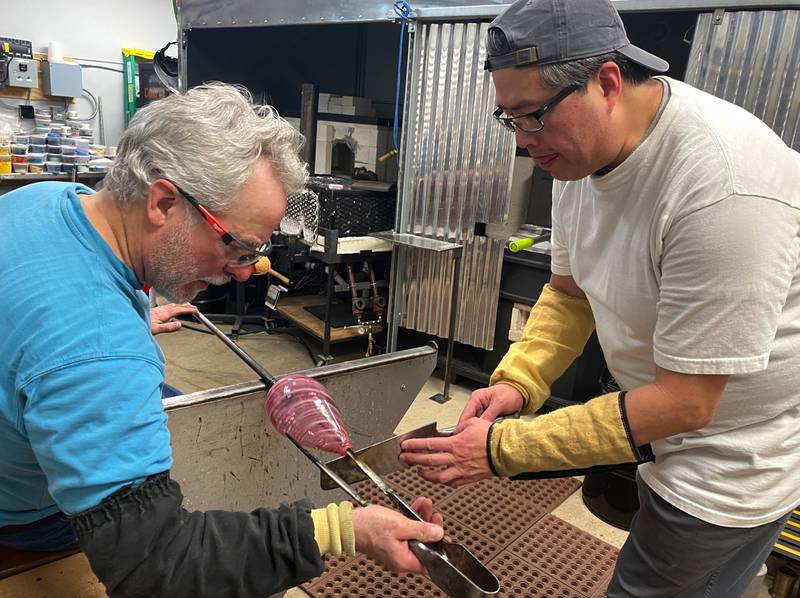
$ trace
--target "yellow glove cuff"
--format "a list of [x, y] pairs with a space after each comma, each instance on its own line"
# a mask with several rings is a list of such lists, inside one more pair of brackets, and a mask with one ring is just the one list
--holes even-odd
[[314, 526], [314, 532], [315, 540], [322, 555], [327, 554], [338, 556], [344, 553], [350, 556], [355, 556], [355, 539], [352, 518], [352, 504], [346, 501], [338, 505], [331, 503], [324, 508], [314, 509], [310, 513]]
[[513, 344], [490, 378], [490, 385], [501, 383], [510, 385], [519, 390], [523, 397], [522, 414], [528, 414], [537, 411], [550, 395], [550, 387], [582, 352], [595, 327], [594, 319], [588, 300], [572, 297], [546, 284], [532, 309], [525, 328], [522, 340]]
[[356, 554], [356, 547], [355, 536], [352, 518], [353, 506], [349, 501], [344, 501], [339, 504], [339, 513], [341, 536], [342, 550], [346, 555], [353, 556]]
[[639, 451], [629, 432], [624, 409], [624, 393], [614, 393], [604, 394], [584, 404], [559, 409], [530, 421], [516, 420], [506, 420], [491, 427], [488, 439], [490, 462], [495, 473], [502, 476], [512, 476], [527, 472], [575, 470], [596, 465], [606, 465], [632, 462], [640, 459]]

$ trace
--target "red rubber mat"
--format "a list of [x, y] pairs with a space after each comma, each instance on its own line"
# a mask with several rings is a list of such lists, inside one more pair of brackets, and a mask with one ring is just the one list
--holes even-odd
[[[547, 514], [581, 486], [577, 480], [570, 478], [513, 482], [503, 478], [495, 478], [458, 489], [452, 489], [421, 479], [414, 468], [384, 476], [402, 496], [410, 500], [421, 495], [431, 498], [444, 515], [446, 534], [464, 544], [501, 580], [502, 596], [517, 597], [596, 598], [604, 595], [617, 555], [616, 549], [558, 518]], [[422, 597], [441, 597], [445, 596], [427, 578], [415, 575], [394, 575], [364, 556], [352, 557], [326, 558], [326, 570], [321, 576], [301, 586], [309, 595], [321, 598]], [[369, 502], [388, 506], [389, 502], [373, 484], [364, 481], [355, 488]]]
[[507, 552], [534, 566], [550, 579], [556, 580], [571, 589], [571, 595], [592, 596], [600, 589], [604, 590], [612, 573], [617, 555], [617, 549], [552, 515], [547, 515], [523, 534], [507, 548]]

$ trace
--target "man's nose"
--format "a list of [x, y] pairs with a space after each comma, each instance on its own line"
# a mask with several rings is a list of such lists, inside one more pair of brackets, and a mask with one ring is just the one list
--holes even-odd
[[515, 129], [515, 142], [518, 147], [524, 149], [529, 147], [538, 145], [540, 137], [540, 132], [533, 133], [527, 132], [520, 129]]
[[253, 269], [252, 265], [238, 266], [226, 265], [224, 272], [232, 276], [236, 280], [241, 282], [245, 282], [253, 273]]

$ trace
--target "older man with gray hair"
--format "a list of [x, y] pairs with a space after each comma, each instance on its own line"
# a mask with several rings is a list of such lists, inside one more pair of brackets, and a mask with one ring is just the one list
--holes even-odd
[[57, 550], [80, 545], [111, 596], [264, 596], [312, 578], [323, 570], [322, 555], [365, 552], [398, 571], [423, 571], [406, 540], [434, 541], [442, 538], [441, 517], [433, 514], [430, 500], [420, 498], [414, 505], [430, 523], [412, 521], [391, 510], [375, 506], [353, 509], [349, 502], [314, 510], [307, 501], [250, 512], [188, 512], [183, 508], [180, 487], [168, 474], [172, 463], [169, 433], [161, 400], [164, 371], [163, 357], [151, 334], [144, 284], [176, 302], [187, 301], [208, 285], [248, 279], [253, 264], [268, 251], [270, 235], [283, 215], [286, 193], [302, 188], [307, 170], [297, 156], [303, 137], [269, 107], [253, 107], [246, 91], [220, 83], [204, 85], [154, 103], [138, 112], [122, 139], [104, 189], [97, 193], [79, 184], [50, 182], [27, 185], [0, 198], [0, 230], [4, 248], [0, 256], [0, 450], [0, 544], [18, 549]]

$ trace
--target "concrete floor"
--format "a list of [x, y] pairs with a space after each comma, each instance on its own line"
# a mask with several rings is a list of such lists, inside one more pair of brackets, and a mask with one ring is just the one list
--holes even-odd
[[[166, 381], [186, 393], [213, 388], [255, 379], [253, 372], [216, 338], [203, 332], [185, 328], [177, 332], [156, 337], [166, 357]], [[103, 587], [92, 574], [85, 557], [80, 554], [0, 582], [0, 598], [26, 598], [33, 595], [93, 598], [106, 596]], [[240, 337], [239, 342], [243, 348], [275, 375], [314, 367], [314, 361], [303, 343], [288, 334], [266, 334], [262, 332]], [[440, 428], [454, 425], [473, 388], [458, 384], [451, 386], [451, 401], [443, 405], [430, 401], [428, 397], [442, 389], [443, 381], [433, 376], [425, 385], [397, 427], [397, 434], [436, 420]], [[589, 512], [583, 504], [579, 489], [556, 509], [553, 514], [619, 549], [624, 542], [628, 533], [604, 523]], [[360, 357], [365, 347], [351, 346], [350, 354], [338, 354], [336, 361]], [[307, 595], [298, 588], [286, 592], [286, 598], [301, 598]], [[769, 596], [766, 583], [757, 596], [763, 598]], [[226, 331], [230, 326], [220, 326]]]
[[[239, 382], [258, 379], [253, 371], [246, 365], [216, 337], [208, 332], [198, 323], [190, 323], [177, 332], [155, 336], [166, 358], [166, 382], [186, 394], [197, 391], [220, 387]], [[275, 376], [314, 367], [315, 363], [305, 346], [297, 337], [282, 333], [269, 334], [259, 332], [252, 334], [244, 334], [237, 339], [237, 343]], [[226, 332], [230, 331], [231, 325], [220, 324], [219, 328]]]

